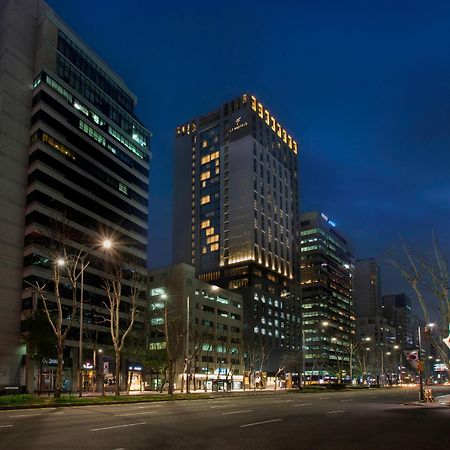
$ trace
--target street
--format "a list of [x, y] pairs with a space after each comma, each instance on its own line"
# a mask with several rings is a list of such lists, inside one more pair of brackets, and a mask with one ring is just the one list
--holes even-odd
[[329, 392], [307, 394], [285, 393], [257, 396], [238, 396], [232, 393], [229, 397], [201, 400], [114, 405], [11, 410], [0, 411], [0, 449], [126, 449], [248, 449], [405, 449], [450, 449], [450, 433], [448, 429], [450, 409], [439, 403], [439, 397], [450, 394], [450, 387], [433, 389], [438, 402], [432, 407], [413, 404], [417, 399], [417, 388], [374, 389], [361, 391]]

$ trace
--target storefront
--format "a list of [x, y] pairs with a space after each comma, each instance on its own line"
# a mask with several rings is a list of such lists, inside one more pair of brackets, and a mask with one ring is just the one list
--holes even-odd
[[127, 380], [130, 391], [143, 391], [143, 378], [142, 374], [143, 366], [136, 364], [129, 364], [128, 367]]

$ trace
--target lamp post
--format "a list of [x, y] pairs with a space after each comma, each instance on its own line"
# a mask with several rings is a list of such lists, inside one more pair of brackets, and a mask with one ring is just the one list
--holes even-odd
[[[399, 366], [401, 366], [401, 364], [399, 360], [398, 361], [398, 356], [399, 352], [398, 351], [400, 347], [399, 345], [394, 345], [393, 348], [395, 351], [395, 356], [396, 372], [397, 384], [401, 384], [401, 377], [399, 377]], [[401, 367], [400, 369], [400, 375], [401, 373]], [[400, 354], [401, 356], [401, 353]]]
[[186, 377], [186, 381], [185, 379], [186, 385], [186, 392], [188, 395], [189, 391], [189, 379], [190, 367], [189, 353], [190, 321], [190, 297], [189, 294], [186, 298], [186, 327], [185, 350], [185, 357]]
[[322, 353], [324, 356], [323, 361], [321, 361], [321, 365], [319, 371], [318, 378], [319, 384], [320, 382], [320, 381], [322, 373], [322, 369], [326, 356], [326, 351], [325, 347], [326, 341], [325, 330], [329, 325], [329, 321], [322, 321], [321, 325], [323, 326], [322, 331], [324, 343], [323, 353]]
[[[83, 313], [84, 305], [84, 272], [89, 264], [89, 260], [86, 264], [84, 263], [87, 253], [85, 253], [81, 258], [80, 283], [80, 310], [79, 333], [79, 382], [78, 380], [79, 388], [79, 397], [82, 397], [83, 368], [83, 325], [84, 327], [83, 319], [84, 311]], [[102, 243], [102, 247], [106, 250], [110, 249], [112, 247], [112, 243], [110, 239], [105, 239]]]
[[421, 329], [419, 324], [418, 331], [418, 358], [419, 380], [419, 401], [423, 402], [425, 400], [424, 396], [423, 379], [423, 372], [422, 353], [422, 352]]

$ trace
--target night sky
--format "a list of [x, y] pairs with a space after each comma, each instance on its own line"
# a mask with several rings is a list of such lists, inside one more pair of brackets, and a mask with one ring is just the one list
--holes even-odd
[[[450, 2], [410, 1], [398, 2], [274, 1], [213, 2], [85, 0], [63, 1], [50, 0], [49, 4], [122, 78], [138, 97], [137, 116], [153, 132], [150, 205], [150, 266], [155, 267], [171, 264], [172, 147], [175, 127], [199, 114], [206, 113], [244, 92], [254, 93], [300, 143], [301, 211], [319, 209], [335, 221], [339, 230], [352, 242], [353, 251], [357, 258], [377, 257], [382, 261], [387, 251], [398, 242], [398, 232], [419, 248], [429, 248], [433, 228], [446, 252], [450, 246], [450, 42]], [[384, 293], [401, 291], [405, 288], [399, 277], [382, 263]]]

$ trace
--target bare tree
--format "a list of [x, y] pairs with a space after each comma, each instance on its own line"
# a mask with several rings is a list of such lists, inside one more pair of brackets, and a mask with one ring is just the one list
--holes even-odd
[[[67, 254], [67, 247], [63, 245], [62, 252], [54, 253], [51, 259], [52, 271], [52, 280], [45, 283], [37, 281], [32, 286], [39, 297], [42, 301], [44, 311], [55, 336], [56, 342], [57, 366], [56, 371], [54, 395], [58, 399], [61, 395], [63, 376], [64, 350], [66, 339], [76, 317], [78, 305], [77, 300], [77, 285], [80, 275], [85, 269], [87, 264], [82, 261], [82, 250], [80, 250], [74, 255]], [[61, 293], [61, 284], [69, 285], [71, 296], [68, 307], [66, 308], [66, 302]], [[49, 295], [48, 288], [49, 284], [53, 284], [53, 292]]]
[[428, 254], [418, 254], [413, 251], [400, 236], [400, 246], [401, 252], [393, 255], [387, 258], [388, 263], [397, 269], [413, 290], [422, 310], [426, 324], [430, 323], [430, 312], [437, 303], [440, 312], [439, 323], [435, 334], [430, 332], [428, 335], [435, 350], [450, 371], [450, 366], [448, 349], [442, 341], [450, 335], [450, 303], [449, 286], [450, 278], [448, 263], [441, 251], [433, 233], [432, 236], [432, 251]]
[[357, 342], [353, 336], [352, 339], [348, 341], [344, 344], [344, 349], [347, 354], [348, 354], [349, 360], [348, 364], [349, 366], [349, 374], [351, 382], [352, 384], [353, 380], [354, 358], [355, 358], [356, 352], [360, 344], [358, 341]]
[[[122, 352], [127, 338], [134, 325], [138, 306], [138, 300], [142, 292], [144, 292], [144, 283], [145, 275], [142, 268], [132, 263], [128, 263], [123, 256], [117, 256], [113, 259], [110, 259], [107, 270], [107, 274], [104, 280], [104, 286], [108, 301], [104, 305], [108, 313], [104, 320], [109, 324], [111, 337], [115, 354], [115, 395], [120, 396], [120, 381]], [[127, 297], [127, 301], [123, 300]]]

